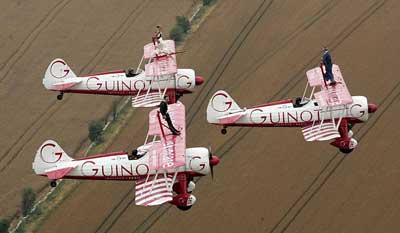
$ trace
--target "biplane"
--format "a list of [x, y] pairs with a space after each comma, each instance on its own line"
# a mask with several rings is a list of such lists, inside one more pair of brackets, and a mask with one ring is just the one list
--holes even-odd
[[[368, 114], [377, 111], [377, 106], [372, 103], [368, 103], [367, 98], [363, 96], [351, 96], [343, 79], [339, 66], [333, 64], [333, 73], [336, 85], [327, 85], [324, 79], [324, 67], [319, 67], [306, 71], [308, 81], [302, 97], [278, 101], [245, 108], [240, 108], [230, 95], [224, 91], [220, 90], [215, 93], [210, 100], [207, 109], [207, 122], [222, 126], [221, 134], [227, 134], [226, 128], [235, 126], [244, 127], [301, 127], [303, 135], [306, 141], [326, 141], [333, 140], [330, 144], [338, 148], [342, 153], [350, 153], [357, 145], [357, 140], [353, 138], [352, 126], [357, 123], [361, 123], [368, 120]], [[311, 92], [309, 96], [307, 95], [309, 87], [311, 87]], [[319, 89], [316, 93], [317, 86]]]
[[144, 145], [138, 147], [132, 155], [125, 151], [97, 155], [73, 160], [55, 141], [47, 140], [38, 148], [33, 164], [33, 170], [37, 175], [46, 176], [51, 180], [50, 185], [55, 188], [57, 179], [119, 180], [135, 181], [135, 204], [142, 206], [152, 206], [167, 203], [175, 205], [182, 210], [188, 210], [197, 200], [192, 193], [195, 187], [193, 178], [197, 176], [213, 175], [213, 167], [219, 163], [219, 158], [212, 155], [211, 150], [203, 147], [186, 148], [185, 115], [185, 107], [180, 101], [169, 106], [169, 113], [174, 125], [180, 130], [180, 136], [173, 135], [157, 109], [152, 110], [149, 114], [149, 128]]
[[106, 95], [123, 95], [132, 96], [132, 107], [152, 107], [158, 105], [164, 95], [168, 95], [170, 104], [174, 103], [184, 94], [191, 93], [195, 86], [201, 85], [205, 80], [201, 77], [196, 75], [193, 69], [177, 69], [175, 45], [174, 40], [165, 40], [156, 45], [150, 43], [144, 46], [144, 52], [140, 62], [136, 69], [120, 70], [98, 73], [88, 74], [78, 78], [65, 61], [59, 58], [52, 61], [46, 71], [43, 80], [43, 84], [46, 89], [59, 92], [57, 99], [61, 100], [64, 93], [99, 94]]

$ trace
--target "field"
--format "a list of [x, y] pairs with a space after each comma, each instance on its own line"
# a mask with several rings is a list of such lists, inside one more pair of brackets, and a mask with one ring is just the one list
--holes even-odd
[[[215, 8], [194, 34], [186, 41], [183, 54], [178, 57], [180, 67], [193, 67], [207, 81], [193, 94], [182, 97], [187, 110], [187, 146], [211, 146], [215, 154], [223, 159], [216, 168], [214, 180], [209, 177], [199, 179], [195, 192], [198, 202], [189, 212], [182, 212], [171, 206], [148, 208], [138, 207], [133, 204], [133, 184], [128, 182], [83, 182], [45, 221], [39, 232], [334, 232], [394, 232], [400, 228], [400, 202], [398, 198], [400, 172], [398, 159], [400, 128], [398, 124], [400, 83], [395, 71], [400, 62], [396, 57], [399, 47], [400, 31], [398, 27], [400, 2], [391, 0], [319, 1], [272, 0], [234, 1], [219, 0]], [[3, 0], [0, 18], [5, 23], [0, 42], [0, 92], [2, 129], [0, 144], [0, 186], [1, 196], [0, 217], [13, 213], [19, 204], [19, 192], [24, 187], [31, 186], [38, 189], [46, 183], [45, 179], [33, 175], [31, 164], [37, 147], [47, 138], [56, 139], [71, 156], [80, 157], [86, 144], [87, 124], [90, 120], [103, 117], [109, 110], [114, 97], [100, 96], [67, 95], [60, 103], [53, 93], [45, 91], [41, 83], [42, 76], [49, 62], [56, 57], [63, 57], [75, 72], [81, 74], [133, 66], [138, 62], [143, 44], [147, 42], [155, 24], [162, 22], [166, 32], [172, 26], [176, 15], [187, 14], [192, 7], [193, 1], [171, 0], [167, 1], [119, 1], [117, 5], [107, 1], [42, 1], [38, 4]], [[366, 124], [357, 125], [353, 130], [360, 146], [349, 156], [345, 156], [326, 143], [306, 143], [298, 128], [230, 128], [224, 137], [219, 132], [219, 128], [206, 124], [205, 113], [209, 98], [216, 90], [225, 89], [243, 106], [300, 96], [305, 85], [305, 71], [318, 64], [323, 46], [331, 48], [334, 62], [340, 65], [350, 91], [354, 95], [364, 95], [379, 108]], [[109, 151], [134, 148], [143, 142], [147, 128], [147, 109], [137, 111], [110, 147]]]

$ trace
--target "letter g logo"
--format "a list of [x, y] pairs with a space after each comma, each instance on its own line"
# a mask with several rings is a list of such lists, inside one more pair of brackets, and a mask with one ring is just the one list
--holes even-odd
[[214, 110], [218, 112], [224, 112], [228, 110], [229, 110], [232, 105], [232, 101], [229, 100], [227, 95], [224, 93], [219, 93], [215, 95], [214, 96], [212, 99], [211, 105]]

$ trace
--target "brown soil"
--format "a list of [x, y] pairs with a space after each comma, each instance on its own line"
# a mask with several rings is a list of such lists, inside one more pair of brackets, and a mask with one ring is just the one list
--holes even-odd
[[[192, 95], [183, 98], [187, 110], [188, 146], [212, 146], [214, 153], [223, 158], [215, 171], [215, 178], [205, 177], [198, 181], [195, 192], [198, 202], [189, 212], [182, 212], [171, 206], [148, 208], [138, 207], [131, 203], [133, 196], [133, 184], [128, 182], [84, 182], [52, 214], [43, 225], [40, 232], [309, 232], [395, 232], [400, 228], [399, 193], [400, 164], [398, 158], [400, 130], [397, 119], [400, 109], [399, 95], [400, 87], [395, 68], [400, 65], [397, 55], [400, 32], [398, 28], [400, 2], [383, 0], [327, 1], [224, 1], [220, 0], [215, 10], [187, 42], [178, 62], [182, 66], [192, 67], [208, 81]], [[63, 56], [77, 72], [92, 58], [132, 9], [132, 5], [142, 3], [125, 1], [118, 6], [119, 14], [115, 14], [115, 8], [109, 3], [96, 4], [72, 2], [64, 8], [54, 22], [41, 32], [30, 48], [17, 63], [21, 70], [15, 68], [1, 84], [1, 105], [4, 110], [0, 119], [4, 121], [0, 152], [5, 153], [16, 139], [23, 136], [10, 154], [14, 155], [21, 145], [26, 145], [2, 174], [3, 178], [0, 182], [3, 200], [13, 199], [19, 188], [32, 184], [37, 187], [44, 182], [42, 178], [33, 176], [30, 166], [36, 147], [46, 138], [56, 138], [67, 151], [74, 151], [86, 134], [86, 121], [106, 113], [112, 97], [72, 96], [60, 103], [53, 103], [55, 96], [43, 90], [40, 81], [43, 70], [54, 56]], [[318, 64], [321, 48], [325, 45], [331, 48], [334, 60], [340, 66], [352, 95], [366, 95], [370, 101], [379, 104], [379, 109], [366, 124], [357, 125], [354, 129], [355, 138], [359, 140], [359, 146], [351, 155], [345, 156], [326, 143], [305, 143], [299, 129], [284, 128], [228, 129], [228, 134], [222, 137], [218, 127], [206, 124], [205, 111], [209, 97], [218, 89], [227, 89], [241, 106], [249, 105], [301, 95], [305, 84], [305, 71]], [[192, 2], [176, 1], [157, 1], [144, 7], [147, 13], [130, 26], [132, 32], [118, 38], [100, 61], [95, 71], [128, 66], [133, 59], [140, 56], [140, 47], [148, 37], [147, 29], [161, 20], [154, 18], [154, 13], [171, 24], [177, 10], [185, 12]], [[147, 124], [147, 109], [136, 112], [129, 123], [110, 147], [109, 151], [132, 148], [143, 142]], [[43, 3], [43, 10], [37, 13], [35, 19], [50, 7]], [[100, 41], [89, 39], [89, 35], [97, 35]], [[27, 71], [36, 74], [31, 78], [26, 76]], [[95, 8], [90, 15], [81, 13]], [[18, 98], [24, 92], [30, 98]], [[69, 36], [72, 29], [78, 38]], [[12, 208], [1, 205], [1, 211]], [[114, 18], [105, 22], [106, 16]]]

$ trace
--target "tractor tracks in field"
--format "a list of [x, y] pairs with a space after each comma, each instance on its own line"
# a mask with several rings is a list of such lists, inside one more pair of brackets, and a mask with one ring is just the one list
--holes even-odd
[[0, 67], [2, 74], [0, 79], [0, 83], [4, 81], [8, 76], [11, 71], [15, 66], [18, 61], [22, 58], [29, 49], [33, 43], [47, 26], [54, 21], [57, 16], [72, 0], [62, 0], [53, 7], [50, 10], [40, 21], [33, 29], [29, 34], [20, 44], [16, 50], [7, 58], [5, 63]]
[[[54, 116], [68, 101], [70, 96], [65, 96], [62, 102], [55, 100], [50, 103], [44, 112], [34, 119], [33, 123], [26, 129], [22, 135], [18, 137], [10, 147], [5, 151], [0, 158], [0, 174], [20, 155], [23, 150], [37, 133], [42, 129], [46, 122]], [[146, 3], [150, 2], [148, 1], [141, 1], [138, 6], [134, 8], [117, 28], [105, 42], [102, 46], [89, 62], [84, 65], [80, 71], [79, 75], [86, 70], [89, 70], [86, 72], [92, 72], [96, 67], [102, 60], [110, 49], [111, 49], [115, 42], [119, 40], [125, 34], [127, 30], [138, 16], [137, 11], [144, 8]], [[67, 3], [63, 4], [61, 10], [71, 1], [67, 1]], [[82, 146], [83, 142], [79, 145]], [[90, 64], [92, 66], [89, 68]], [[76, 152], [79, 148], [75, 150]]]
[[[387, 0], [378, 1], [373, 4], [358, 17], [354, 20], [329, 43], [329, 46], [333, 49], [337, 47], [345, 40], [358, 28], [367, 20], [373, 15], [385, 4]], [[271, 101], [277, 98], [282, 98], [286, 96], [291, 90], [295, 88], [300, 81], [303, 76], [304, 71], [312, 65], [312, 63], [319, 57], [319, 53], [311, 59], [302, 69], [289, 79], [286, 85], [285, 85], [267, 101]], [[251, 128], [240, 128], [214, 153], [219, 155], [221, 159], [241, 141], [251, 130]], [[134, 233], [141, 232], [148, 232], [151, 228], [171, 207], [170, 205], [166, 206], [160, 206], [156, 209], [133, 231]], [[297, 216], [302, 210], [291, 220], [294, 221]], [[362, 136], [363, 137], [368, 133], [368, 129]], [[325, 166], [322, 170], [326, 170], [329, 166]], [[288, 84], [293, 83], [293, 86]], [[380, 116], [375, 121], [379, 120]], [[119, 217], [123, 214], [119, 214], [118, 217]], [[371, 129], [375, 123], [370, 127]], [[202, 178], [200, 177], [197, 181], [198, 181]], [[319, 189], [314, 192], [317, 193]], [[391, 104], [394, 100], [389, 103]], [[386, 110], [381, 113], [383, 114]], [[290, 223], [285, 229], [289, 226], [291, 222]], [[330, 175], [329, 177], [325, 180], [329, 179]], [[112, 228], [109, 227], [108, 230]], [[296, 80], [296, 82], [292, 81]]]
[[245, 81], [269, 60], [273, 57], [295, 39], [300, 35], [304, 33], [313, 25], [320, 19], [332, 10], [335, 6], [339, 4], [341, 0], [335, 1], [329, 1], [322, 6], [319, 11], [315, 13], [298, 27], [297, 29], [293, 31], [283, 39], [281, 43], [273, 49], [264, 54], [260, 57], [256, 59], [256, 63], [251, 66], [249, 70], [246, 69], [241, 73], [234, 78], [231, 77], [232, 83], [227, 89], [228, 92], [231, 92], [240, 87], [244, 81]]
[[[206, 80], [203, 85], [202, 90], [206, 90], [205, 94], [202, 98], [200, 97], [202, 93], [199, 93], [194, 99], [191, 105], [187, 110], [188, 114], [187, 128], [189, 128], [191, 124], [195, 117], [201, 109], [200, 106], [204, 102], [215, 86], [233, 59], [248, 37], [268, 10], [273, 4], [274, 0], [269, 1], [267, 5], [267, 0], [264, 0], [256, 10], [242, 29], [231, 44], [215, 67], [210, 76]], [[196, 106], [195, 106], [198, 101], [200, 103]]]

